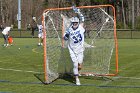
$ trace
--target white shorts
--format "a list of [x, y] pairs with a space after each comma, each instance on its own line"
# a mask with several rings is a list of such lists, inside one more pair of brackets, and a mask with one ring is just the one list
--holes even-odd
[[73, 62], [83, 63], [83, 56], [84, 58], [83, 52], [77, 53], [77, 54], [73, 52], [71, 52], [70, 55]]
[[38, 36], [38, 38], [43, 38], [43, 33], [39, 33]]

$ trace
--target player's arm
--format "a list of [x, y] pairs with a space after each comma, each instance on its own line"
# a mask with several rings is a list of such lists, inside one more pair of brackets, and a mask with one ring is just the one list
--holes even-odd
[[64, 40], [68, 40], [69, 38], [69, 33], [70, 35], [69, 31], [66, 31], [64, 35]]
[[76, 8], [78, 7], [72, 6], [73, 11], [78, 14], [79, 17], [81, 22], [80, 24], [83, 26], [84, 24], [84, 17], [82, 13], [81, 14], [80, 9]]

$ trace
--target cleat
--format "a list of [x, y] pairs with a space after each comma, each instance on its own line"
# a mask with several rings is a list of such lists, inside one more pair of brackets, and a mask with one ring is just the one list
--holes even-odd
[[39, 46], [42, 44], [38, 43], [38, 47]]
[[76, 85], [81, 85], [81, 84], [79, 79], [76, 79]]

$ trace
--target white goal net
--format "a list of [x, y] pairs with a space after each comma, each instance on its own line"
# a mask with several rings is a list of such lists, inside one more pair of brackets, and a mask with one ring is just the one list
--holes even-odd
[[[109, 5], [99, 5], [97, 6], [84, 6], [78, 7], [85, 18], [84, 27], [86, 29], [85, 36], [85, 44], [84, 58], [83, 67], [81, 71], [80, 72], [81, 75], [115, 75], [118, 71], [117, 44], [116, 31], [116, 27], [115, 10], [113, 6]], [[44, 43], [44, 78], [46, 83], [49, 83], [53, 81], [58, 78], [60, 74], [67, 73], [72, 73], [72, 62], [67, 48], [67, 44], [68, 43], [63, 40], [64, 33], [66, 30], [70, 25], [70, 18], [74, 16], [75, 14], [70, 6], [66, 8], [58, 8], [46, 9], [43, 14], [44, 36], [45, 34]], [[110, 72], [112, 73], [113, 72], [115, 74], [110, 74]], [[116, 50], [114, 52], [113, 48], [114, 49]]]

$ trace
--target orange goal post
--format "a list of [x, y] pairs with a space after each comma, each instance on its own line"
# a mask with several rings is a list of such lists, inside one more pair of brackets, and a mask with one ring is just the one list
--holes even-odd
[[[93, 6], [80, 6], [78, 7], [85, 18], [84, 25], [86, 31], [85, 32], [85, 41], [84, 45], [85, 49], [84, 54], [84, 58], [83, 67], [81, 71], [80, 70], [80, 75], [89, 76], [114, 76], [118, 74], [118, 45], [116, 33], [116, 19], [115, 8], [111, 5], [97, 5]], [[64, 33], [70, 25], [71, 24], [70, 19], [71, 17], [75, 16], [75, 14], [71, 7], [66, 7], [64, 8], [51, 8], [44, 10], [42, 20], [44, 37], [43, 46], [44, 52], [43, 57], [44, 55], [44, 74], [42, 75], [43, 79], [43, 82], [48, 84], [59, 78], [60, 75], [67, 73], [67, 74], [71, 74], [73, 73], [72, 69], [73, 69], [72, 63], [70, 57], [67, 46], [67, 42], [63, 40]], [[90, 47], [93, 46], [95, 47]]]

